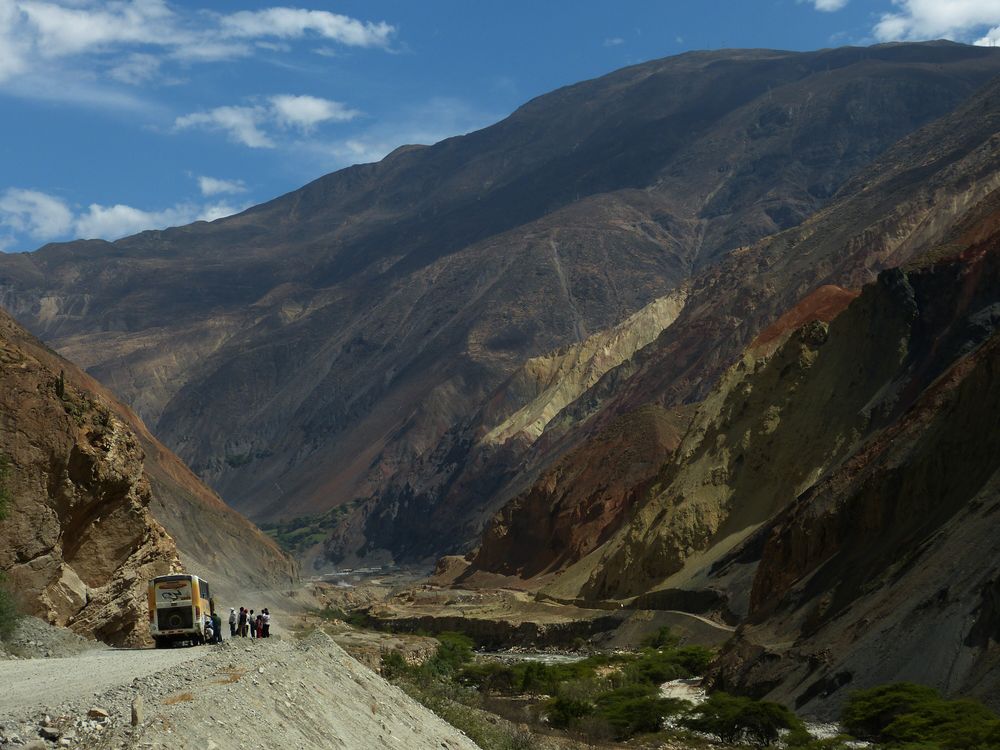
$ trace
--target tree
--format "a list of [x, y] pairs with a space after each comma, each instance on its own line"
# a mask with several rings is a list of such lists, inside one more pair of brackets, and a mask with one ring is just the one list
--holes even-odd
[[782, 730], [796, 730], [801, 728], [801, 722], [788, 708], [776, 703], [729, 695], [721, 692], [712, 694], [707, 701], [694, 709], [684, 724], [692, 730], [717, 736], [726, 744], [745, 742], [761, 747], [773, 744], [779, 739]]
[[1000, 718], [980, 703], [972, 700], [946, 700], [930, 687], [909, 683], [896, 683], [853, 693], [849, 698], [842, 712], [842, 722], [847, 730], [855, 736], [885, 744], [914, 746], [923, 745], [961, 750], [999, 747], [1000, 741]]

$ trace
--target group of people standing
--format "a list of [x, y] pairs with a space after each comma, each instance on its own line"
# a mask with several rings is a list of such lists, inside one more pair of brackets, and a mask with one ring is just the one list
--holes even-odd
[[268, 638], [270, 634], [270, 614], [267, 608], [263, 609], [256, 614], [244, 607], [240, 607], [239, 612], [232, 608], [229, 617], [229, 623], [232, 638], [238, 636], [255, 638]]

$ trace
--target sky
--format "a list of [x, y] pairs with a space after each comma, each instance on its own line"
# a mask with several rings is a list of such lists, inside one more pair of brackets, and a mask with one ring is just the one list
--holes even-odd
[[944, 38], [978, 44], [1000, 43], [1000, 0], [505, 0], [499, 3], [464, 0], [387, 0], [299, 2], [128, 0], [0, 0], [0, 251], [30, 251], [46, 243], [77, 238], [114, 239], [144, 230], [219, 218], [293, 190], [322, 175], [355, 163], [376, 161], [401, 144], [433, 142], [495, 123], [534, 96], [629, 65], [697, 49], [760, 47], [800, 50], [891, 41]]

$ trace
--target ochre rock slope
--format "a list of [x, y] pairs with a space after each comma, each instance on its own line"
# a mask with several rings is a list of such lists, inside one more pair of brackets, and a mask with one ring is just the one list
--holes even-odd
[[9, 519], [0, 524], [0, 536], [11, 541], [0, 559], [0, 568], [8, 571], [19, 597], [30, 612], [112, 643], [137, 642], [145, 639], [145, 582], [152, 576], [183, 567], [228, 587], [262, 588], [289, 583], [297, 574], [295, 565], [274, 543], [211, 492], [168, 450], [151, 436], [140, 420], [95, 381], [36, 340], [0, 310], [0, 341], [5, 355], [0, 365], [0, 416], [0, 452], [9, 456], [14, 507]]
[[68, 626], [79, 633], [119, 645], [135, 645], [146, 641], [146, 582], [152, 577], [180, 568], [176, 545], [148, 509], [153, 496], [143, 466], [143, 450], [135, 434], [104, 400], [74, 383], [72, 375], [60, 386], [60, 372], [45, 365], [19, 344], [20, 332], [11, 318], [0, 312], [0, 453], [7, 458], [9, 475], [6, 484], [12, 499], [7, 518], [0, 522], [0, 570], [4, 571], [22, 609], [58, 625]]
[[471, 560], [473, 569], [528, 578], [558, 572], [597, 549], [628, 519], [636, 503], [646, 492], [662, 466], [677, 448], [691, 415], [690, 410], [678, 409], [671, 413], [656, 405], [650, 405], [622, 417], [597, 436], [563, 458], [528, 490], [504, 506], [487, 526], [479, 549]]
[[[428, 464], [444, 437], [467, 422], [506, 378], [528, 359], [570, 345], [614, 324], [720, 262], [730, 251], [797, 224], [828, 204], [845, 182], [900, 138], [957, 106], [1000, 70], [996, 50], [932, 43], [800, 53], [762, 50], [691, 53], [633, 67], [539, 97], [493, 127], [429, 147], [403, 147], [379, 163], [348, 168], [233, 218], [106, 242], [92, 241], [49, 246], [32, 254], [0, 257], [0, 301], [36, 333], [85, 367], [136, 409], [158, 436], [238, 508], [260, 517], [319, 513], [357, 498], [378, 497], [390, 483], [402, 492], [421, 458]], [[432, 517], [389, 493], [385, 503], [368, 504], [376, 517], [414, 528]], [[407, 553], [419, 557], [466, 540], [417, 530], [428, 543]], [[491, 496], [475, 507], [449, 506], [467, 517], [488, 517], [498, 504]], [[364, 528], [376, 548], [398, 542], [373, 524]], [[715, 354], [716, 373], [737, 357], [742, 346]], [[787, 294], [780, 311], [810, 290]], [[751, 338], [764, 324], [750, 321], [743, 329]], [[703, 365], [691, 366], [688, 377], [701, 380]]]

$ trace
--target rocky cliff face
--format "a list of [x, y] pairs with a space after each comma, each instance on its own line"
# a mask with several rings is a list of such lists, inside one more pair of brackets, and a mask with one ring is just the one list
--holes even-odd
[[[994, 551], [1000, 505], [1000, 440], [995, 418], [1000, 402], [1000, 212], [987, 216], [964, 241], [972, 241], [956, 258], [940, 258], [922, 268], [887, 273], [833, 324], [810, 379], [850, 377], [872, 395], [858, 415], [869, 427], [855, 435], [850, 451], [758, 531], [757, 539], [734, 557], [757, 561], [746, 621], [720, 663], [716, 682], [726, 687], [776, 697], [815, 712], [830, 712], [850, 690], [900, 678], [930, 684], [951, 694], [974, 695], [997, 707], [1000, 662], [996, 594], [1000, 570]], [[881, 342], [876, 351], [864, 342]]]
[[[797, 304], [812, 291], [832, 284], [855, 289], [871, 280], [876, 269], [904, 261], [950, 239], [954, 230], [1000, 183], [1000, 152], [994, 135], [1000, 122], [1000, 87], [990, 86], [955, 113], [907, 138], [852, 181], [835, 203], [800, 226], [735, 253], [694, 280], [683, 312], [653, 343], [601, 378], [592, 388], [552, 420], [536, 446], [580, 444], [614, 420], [645, 403], [678, 404], [705, 399], [714, 384], [722, 383], [717, 399], [742, 376], [737, 372], [725, 377], [726, 370], [759, 335], [766, 345], [771, 324], [787, 309], [794, 318]], [[674, 477], [665, 478], [665, 492], [638, 514], [635, 527], [611, 543], [620, 551], [603, 550], [606, 573], [588, 571], [588, 591], [598, 596], [632, 593], [674, 574], [688, 556], [707, 547], [718, 530], [715, 520], [728, 489], [718, 498], [706, 499], [713, 491], [693, 487], [732, 487], [733, 462], [746, 453], [729, 448], [743, 439], [735, 434], [724, 455], [707, 452], [704, 466], [670, 490]], [[660, 528], [661, 511], [696, 495], [705, 499], [679, 505], [701, 531], [658, 552], [645, 553], [647, 544], [659, 539], [659, 531], [647, 538], [648, 528]], [[831, 301], [812, 296], [806, 303], [818, 312]], [[647, 567], [644, 571], [625, 563], [626, 557]], [[690, 445], [677, 455], [689, 456]], [[755, 361], [761, 352], [750, 352]]]
[[[604, 374], [593, 386], [549, 420], [541, 436], [529, 447], [502, 459], [516, 470], [490, 490], [504, 500], [525, 493], [524, 478], [542, 477], [555, 461], [590, 442], [613, 422], [651, 402], [668, 408], [705, 401], [697, 428], [649, 490], [636, 496], [636, 518], [599, 551], [574, 565], [557, 588], [560, 595], [606, 597], [633, 595], [661, 585], [717, 542], [720, 534], [730, 534], [733, 545], [796, 494], [825, 463], [811, 455], [793, 481], [782, 484], [783, 499], [769, 492], [772, 467], [769, 425], [753, 422], [760, 417], [743, 403], [754, 396], [732, 392], [748, 373], [764, 365], [788, 331], [807, 320], [832, 318], [852, 297], [847, 291], [873, 281], [877, 270], [901, 263], [951, 239], [956, 230], [1000, 184], [1000, 152], [995, 134], [1000, 125], [1000, 86], [992, 83], [955, 112], [903, 140], [847, 184], [832, 204], [799, 226], [734, 252], [722, 262], [697, 275], [690, 284], [683, 310], [655, 341]], [[733, 425], [724, 445], [712, 446], [720, 427], [713, 421], [743, 411], [751, 421], [745, 434]], [[771, 376], [779, 382], [808, 366], [809, 353], [800, 365], [793, 358]], [[730, 521], [730, 502], [751, 493], [739, 508], [756, 509]], [[780, 449], [794, 454], [799, 436]], [[777, 416], [782, 413], [782, 404], [772, 404]], [[756, 456], [746, 453], [754, 442]], [[747, 356], [735, 371], [728, 369]]]
[[181, 568], [199, 573], [220, 584], [216, 593], [247, 587], [276, 586], [294, 579], [296, 567], [269, 539], [224, 504], [146, 430], [142, 422], [91, 379], [33, 338], [0, 310], [0, 453], [10, 458], [10, 488], [14, 503], [9, 518], [0, 524], [0, 569], [5, 571], [26, 611], [109, 643], [133, 645], [147, 641], [145, 587], [150, 577]]
[[0, 452], [10, 460], [8, 486], [13, 500], [8, 519], [0, 523], [0, 570], [5, 571], [19, 602], [28, 612], [86, 635], [119, 645], [136, 645], [146, 641], [146, 584], [150, 578], [181, 567], [175, 543], [150, 513], [151, 487], [143, 469], [143, 451], [136, 436], [107, 403], [70, 382], [60, 382], [60, 372], [49, 368], [18, 345], [19, 332], [11, 319], [0, 312]]
[[691, 414], [682, 408], [671, 413], [654, 404], [623, 417], [599, 435], [562, 459], [527, 491], [504, 506], [486, 527], [480, 547], [471, 560], [473, 569], [520, 577], [526, 579], [559, 572], [597, 549], [629, 518], [634, 507], [647, 491], [663, 465], [676, 449]]
[[[422, 472], [455, 474], [434, 458], [459, 455], [466, 426], [498, 386], [527, 359], [579, 342], [596, 330], [606, 329], [718, 263], [732, 250], [799, 222], [829, 202], [845, 181], [901, 137], [955, 107], [1000, 69], [994, 50], [932, 44], [796, 53], [762, 51], [696, 53], [640, 65], [539, 98], [494, 127], [427, 148], [403, 148], [377, 165], [354, 166], [229, 220], [140, 235], [114, 243], [86, 242], [47, 247], [30, 255], [0, 257], [0, 300], [20, 319], [123, 396], [164, 440], [239, 508], [263, 517], [320, 512], [361, 497], [375, 524], [362, 524], [371, 546], [394, 546], [397, 535], [377, 525], [394, 518], [409, 527], [430, 515], [408, 512], [406, 488], [426, 481]], [[470, 518], [488, 517], [500, 500], [491, 494], [472, 509], [434, 492], [428, 501]], [[418, 536], [433, 541], [406, 553], [418, 557], [464, 541], [418, 528]], [[700, 352], [724, 368], [743, 346], [728, 353]], [[475, 485], [457, 476], [437, 487]], [[470, 457], [472, 469], [493, 459], [477, 454]], [[687, 378], [700, 380], [706, 365], [698, 365]]]

